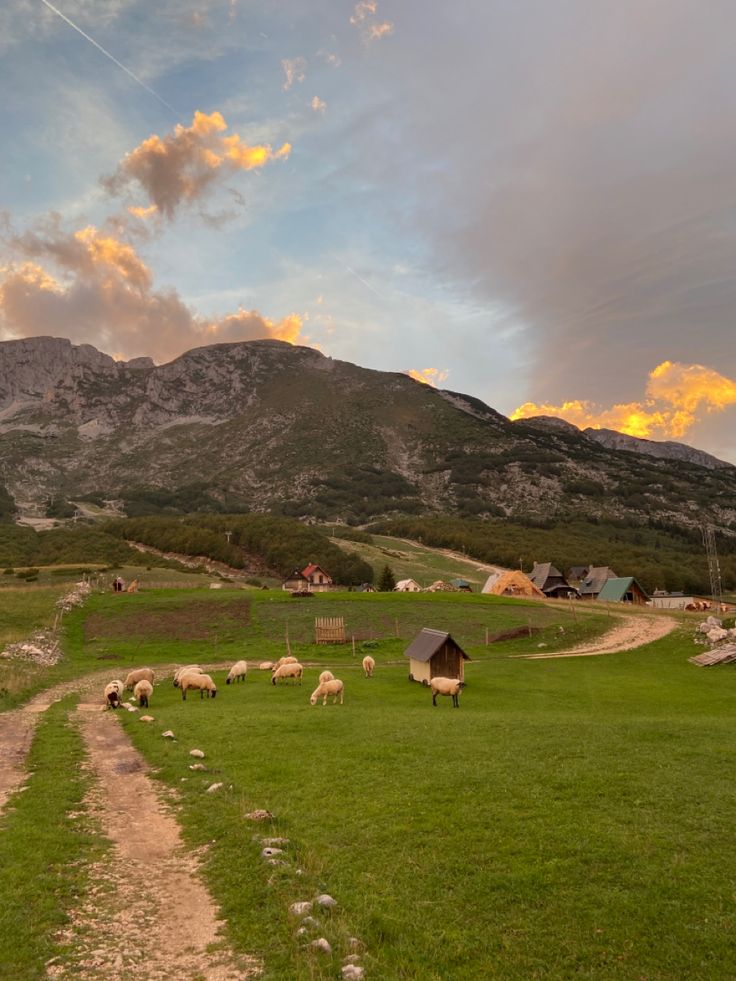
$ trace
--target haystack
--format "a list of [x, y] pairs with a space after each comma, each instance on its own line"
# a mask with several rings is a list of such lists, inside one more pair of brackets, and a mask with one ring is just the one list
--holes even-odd
[[495, 573], [489, 576], [482, 590], [484, 594], [512, 596], [545, 599], [544, 593], [520, 570], [511, 570], [500, 573]]

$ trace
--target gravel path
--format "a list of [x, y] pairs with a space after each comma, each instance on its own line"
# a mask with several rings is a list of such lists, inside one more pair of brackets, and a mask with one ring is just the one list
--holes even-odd
[[678, 625], [678, 621], [672, 617], [660, 616], [649, 616], [641, 614], [619, 616], [614, 626], [607, 632], [595, 641], [559, 652], [525, 654], [514, 656], [529, 659], [542, 659], [591, 656], [615, 653], [638, 648], [658, 640], [672, 632]]

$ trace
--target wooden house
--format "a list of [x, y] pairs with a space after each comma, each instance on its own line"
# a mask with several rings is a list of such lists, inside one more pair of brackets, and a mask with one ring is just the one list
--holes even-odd
[[549, 598], [566, 598], [571, 595], [577, 595], [577, 590], [567, 580], [559, 570], [550, 563], [535, 563], [529, 577], [530, 581]]
[[409, 660], [409, 679], [428, 685], [432, 677], [443, 677], [464, 679], [464, 662], [471, 659], [452, 638], [449, 633], [429, 628], [423, 628], [404, 653]]
[[303, 574], [299, 570], [295, 570], [282, 582], [282, 589], [286, 591], [295, 592], [306, 592], [310, 590], [309, 582]]
[[585, 577], [580, 584], [579, 591], [582, 599], [597, 599], [606, 581], [617, 578], [616, 573], [609, 567], [590, 567]]
[[401, 592], [421, 592], [422, 588], [414, 579], [410, 578], [398, 581], [394, 587], [394, 591]]
[[644, 605], [648, 603], [649, 597], [634, 577], [624, 577], [622, 578], [613, 578], [606, 581], [597, 597], [599, 601], [629, 603], [636, 605]]
[[472, 587], [469, 581], [463, 578], [457, 578], [450, 581], [450, 585], [459, 591], [472, 592]]
[[307, 581], [309, 590], [315, 592], [327, 591], [333, 587], [333, 579], [320, 566], [315, 563], [311, 563], [302, 570], [301, 574]]

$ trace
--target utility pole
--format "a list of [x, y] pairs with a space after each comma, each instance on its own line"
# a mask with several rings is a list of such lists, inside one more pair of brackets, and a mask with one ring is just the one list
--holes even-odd
[[721, 612], [723, 603], [722, 594], [721, 574], [716, 544], [715, 530], [712, 524], [704, 524], [702, 528], [703, 543], [705, 548], [708, 565], [711, 593], [717, 612]]

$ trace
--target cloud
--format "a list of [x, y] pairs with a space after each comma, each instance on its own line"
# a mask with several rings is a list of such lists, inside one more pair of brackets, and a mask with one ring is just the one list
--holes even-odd
[[220, 112], [208, 114], [196, 111], [191, 126], [177, 125], [174, 130], [163, 138], [155, 134], [145, 140], [125, 156], [112, 176], [103, 180], [103, 184], [111, 194], [120, 194], [132, 186], [142, 189], [149, 199], [149, 205], [134, 205], [139, 216], [154, 206], [161, 216], [171, 219], [180, 206], [199, 200], [215, 182], [223, 181], [237, 172], [258, 169], [275, 160], [288, 158], [292, 146], [286, 142], [275, 152], [269, 144], [249, 145], [236, 133], [224, 135], [227, 125]]
[[559, 417], [581, 428], [608, 428], [642, 438], [665, 439], [681, 439], [707, 415], [720, 412], [736, 404], [736, 382], [705, 366], [697, 364], [686, 365], [665, 360], [649, 373], [644, 398], [640, 401], [615, 404], [607, 408], [587, 400], [570, 400], [557, 404], [527, 402], [517, 408], [511, 415], [512, 420], [544, 415]]
[[[189, 348], [205, 344], [267, 338], [303, 343], [301, 318], [294, 313], [277, 322], [244, 308], [222, 318], [206, 319], [187, 307], [174, 289], [155, 289], [151, 271], [130, 244], [90, 226], [66, 234], [55, 220], [40, 231], [14, 237], [9, 243], [17, 259], [0, 269], [0, 336], [7, 338], [56, 334], [131, 358], [145, 353], [160, 362], [173, 358]], [[55, 270], [45, 268], [50, 263]]]
[[310, 106], [313, 111], [323, 114], [326, 112], [327, 107], [327, 103], [315, 95], [310, 102]]
[[284, 91], [288, 91], [295, 82], [300, 84], [304, 82], [306, 76], [307, 62], [305, 58], [300, 55], [293, 59], [282, 59], [281, 64], [285, 76], [285, 80], [282, 87]]
[[416, 381], [434, 387], [445, 382], [449, 374], [448, 369], [440, 369], [431, 367], [418, 370], [416, 369], [409, 369], [403, 372]]
[[353, 13], [350, 18], [350, 23], [361, 31], [363, 39], [368, 43], [378, 40], [393, 33], [394, 29], [393, 21], [378, 21], [374, 18], [377, 13], [377, 5], [376, 0], [359, 0], [354, 7]]

